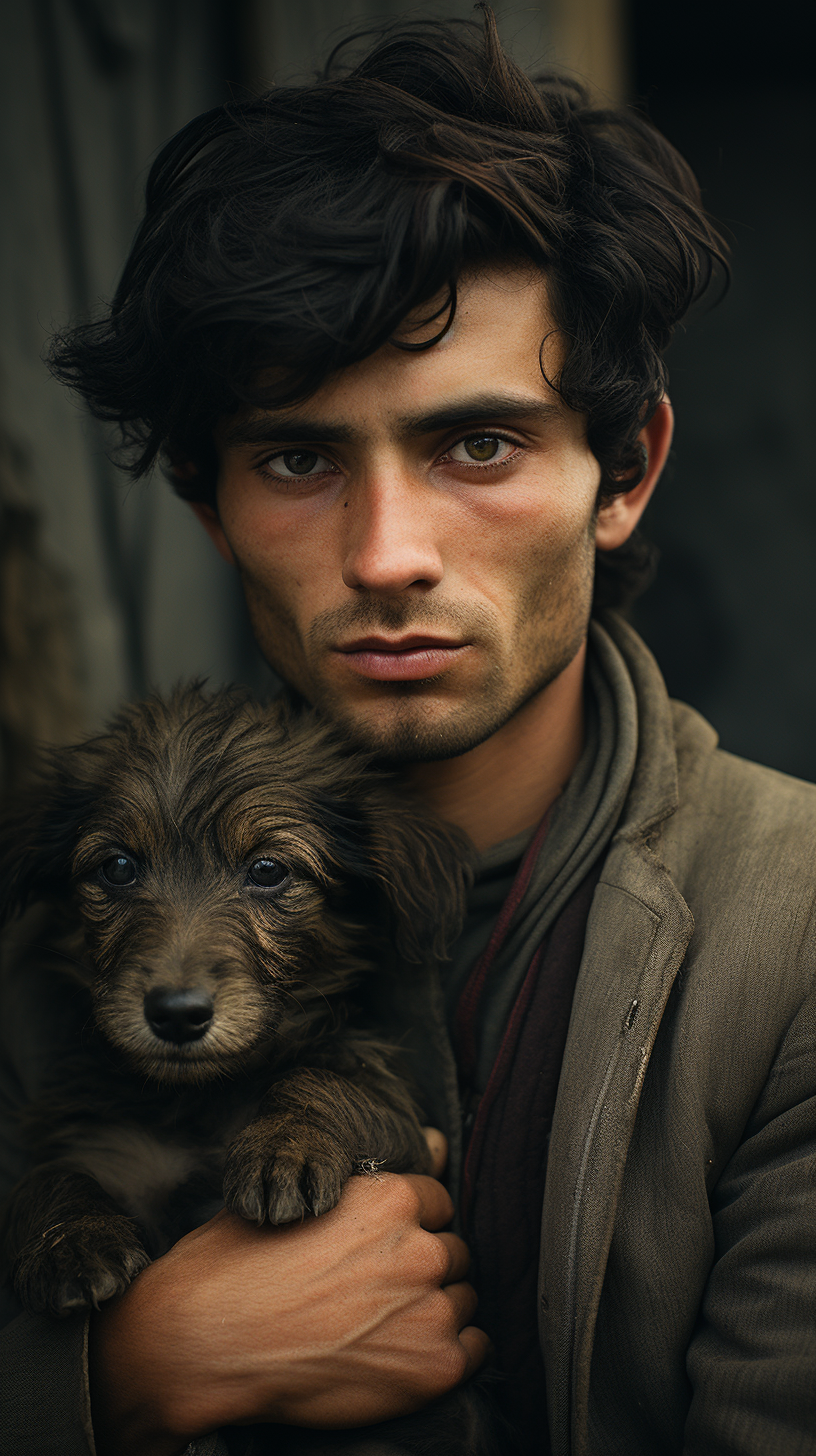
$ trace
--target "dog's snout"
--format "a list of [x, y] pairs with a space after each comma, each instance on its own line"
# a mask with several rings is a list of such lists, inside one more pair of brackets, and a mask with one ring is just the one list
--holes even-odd
[[155, 1034], [163, 1040], [179, 1044], [195, 1041], [204, 1036], [212, 1020], [213, 1014], [213, 1002], [209, 994], [201, 989], [175, 989], [155, 987], [146, 994], [144, 1000], [144, 1012], [146, 1020]]

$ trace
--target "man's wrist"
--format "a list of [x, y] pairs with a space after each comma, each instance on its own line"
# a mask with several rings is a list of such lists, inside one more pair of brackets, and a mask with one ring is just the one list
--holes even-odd
[[190, 1418], [185, 1393], [174, 1389], [163, 1354], [163, 1342], [158, 1312], [144, 1296], [150, 1292], [136, 1280], [126, 1294], [91, 1315], [89, 1334], [89, 1372], [92, 1422], [98, 1456], [180, 1456], [198, 1432], [187, 1425]]

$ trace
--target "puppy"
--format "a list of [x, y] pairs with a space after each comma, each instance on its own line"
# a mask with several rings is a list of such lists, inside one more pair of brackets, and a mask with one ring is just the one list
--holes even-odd
[[[2, 1222], [2, 1262], [24, 1307], [57, 1315], [99, 1304], [120, 1292], [146, 1264], [223, 1205], [252, 1222], [283, 1223], [333, 1208], [349, 1175], [364, 1168], [424, 1172], [430, 1163], [419, 1108], [393, 1049], [366, 1023], [357, 994], [393, 944], [405, 960], [441, 953], [461, 925], [472, 860], [463, 836], [411, 808], [363, 754], [353, 752], [317, 718], [260, 705], [235, 690], [206, 696], [196, 685], [125, 709], [100, 738], [54, 753], [38, 794], [9, 817], [0, 836], [0, 887], [7, 916], [35, 901], [12, 940], [9, 974], [24, 977], [35, 965], [72, 983], [74, 1032], [22, 1119], [33, 1167], [12, 1192]], [[322, 1433], [255, 1427], [232, 1433], [232, 1447], [251, 1453], [464, 1456], [499, 1456], [512, 1448], [481, 1382], [472, 1383], [422, 1412], [363, 1432]]]
[[378, 952], [391, 937], [408, 959], [442, 949], [462, 918], [469, 854], [458, 835], [406, 805], [364, 755], [347, 751], [330, 727], [229, 691], [206, 697], [196, 686], [125, 709], [104, 735], [55, 754], [39, 794], [5, 824], [0, 849], [5, 913], [40, 900], [39, 920], [13, 954], [62, 964], [86, 1003], [86, 1029], [25, 1115], [25, 1132], [36, 1166], [15, 1188], [5, 1212], [2, 1256], [24, 1307], [58, 1315], [112, 1298], [148, 1262], [222, 1204], [252, 1222], [282, 1223], [332, 1208], [350, 1174], [365, 1164], [393, 1171], [424, 1170], [429, 1162], [418, 1107], [394, 1056], [355, 1011], [354, 988], [376, 969]]

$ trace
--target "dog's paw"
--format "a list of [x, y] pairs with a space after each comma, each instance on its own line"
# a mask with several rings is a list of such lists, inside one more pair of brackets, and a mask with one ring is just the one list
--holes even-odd
[[320, 1215], [333, 1208], [339, 1200], [344, 1185], [354, 1170], [353, 1159], [338, 1145], [332, 1148], [309, 1146], [306, 1138], [289, 1137], [284, 1141], [267, 1141], [251, 1126], [236, 1140], [227, 1158], [224, 1177], [224, 1197], [227, 1208], [251, 1222], [281, 1224], [301, 1219], [306, 1214]]
[[42, 1312], [62, 1316], [81, 1308], [96, 1307], [125, 1290], [132, 1279], [151, 1261], [136, 1237], [132, 1220], [120, 1215], [86, 1215], [79, 1218], [56, 1224], [28, 1242], [16, 1260], [12, 1276], [15, 1289], [25, 1309], [34, 1313]]

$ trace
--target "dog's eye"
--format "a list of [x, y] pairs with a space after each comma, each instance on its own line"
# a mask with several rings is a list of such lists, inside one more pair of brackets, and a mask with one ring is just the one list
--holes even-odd
[[118, 887], [132, 884], [136, 878], [136, 867], [132, 859], [128, 855], [121, 854], [112, 856], [101, 865], [101, 873], [103, 878], [108, 884]]
[[270, 858], [260, 858], [250, 865], [247, 874], [247, 880], [250, 884], [265, 888], [272, 888], [281, 885], [288, 876], [288, 869], [277, 860]]

